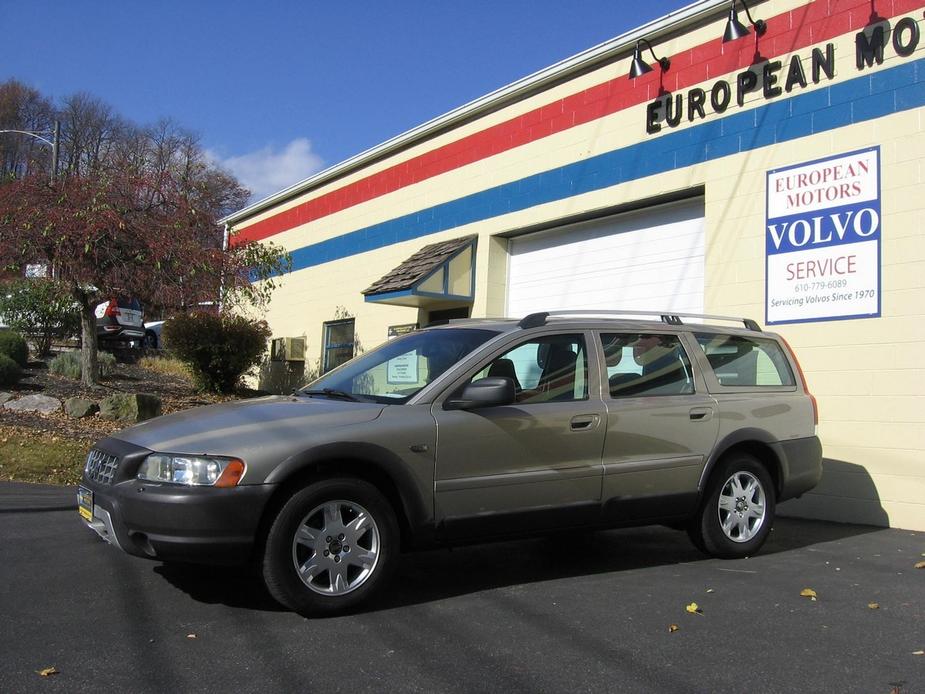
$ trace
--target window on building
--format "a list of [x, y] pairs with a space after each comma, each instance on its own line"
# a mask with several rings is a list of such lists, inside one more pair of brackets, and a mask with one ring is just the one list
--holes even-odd
[[355, 320], [352, 318], [343, 320], [324, 322], [323, 343], [324, 347], [323, 356], [323, 372], [325, 373], [350, 360], [354, 356], [355, 340]]

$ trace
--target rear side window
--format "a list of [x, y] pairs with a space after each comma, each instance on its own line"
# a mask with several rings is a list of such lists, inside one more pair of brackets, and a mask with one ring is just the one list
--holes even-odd
[[694, 392], [693, 378], [689, 360], [676, 335], [626, 333], [628, 334], [601, 334], [601, 340], [606, 362], [609, 390], [612, 397], [672, 395], [689, 394]]
[[795, 386], [794, 376], [779, 344], [775, 340], [739, 336], [701, 333], [696, 336], [721, 386], [772, 387]]

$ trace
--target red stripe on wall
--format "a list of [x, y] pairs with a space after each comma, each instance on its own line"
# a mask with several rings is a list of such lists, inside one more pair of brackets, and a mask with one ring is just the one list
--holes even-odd
[[[386, 194], [542, 138], [652, 100], [661, 90], [678, 91], [748, 67], [755, 56], [756, 38], [753, 33], [747, 37], [725, 45], [719, 38], [672, 56], [670, 70], [663, 74], [659, 68], [633, 81], [624, 75], [556, 101], [373, 174], [248, 226], [236, 235], [235, 241], [260, 240]], [[830, 40], [847, 32], [860, 29], [869, 22], [872, 4], [879, 15], [887, 18], [925, 7], [922, 0], [818, 0], [766, 20], [769, 28], [756, 42], [764, 57], [775, 57]]]

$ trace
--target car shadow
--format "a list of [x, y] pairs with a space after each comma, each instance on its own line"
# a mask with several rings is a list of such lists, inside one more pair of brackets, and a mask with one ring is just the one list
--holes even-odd
[[[437, 601], [487, 590], [566, 578], [627, 571], [711, 560], [691, 545], [685, 533], [661, 525], [597, 532], [579, 531], [523, 540], [497, 542], [404, 554], [400, 558], [391, 582], [376, 599], [361, 607], [357, 612], [371, 612]], [[154, 571], [198, 602], [265, 611], [280, 611], [284, 609], [271, 598], [253, 567], [222, 568], [222, 581], [216, 581], [216, 568], [169, 564], [155, 567]], [[880, 531], [878, 527], [784, 518], [775, 521], [775, 528], [760, 554], [782, 554], [810, 546]]]
[[[266, 590], [255, 569], [250, 566], [217, 567], [211, 566], [170, 563], [155, 566], [153, 571], [168, 581], [171, 585], [185, 593], [198, 602], [209, 604], [221, 604], [232, 607], [261, 611], [286, 611], [283, 607], [272, 598]], [[218, 575], [222, 576], [220, 580], [216, 580]]]

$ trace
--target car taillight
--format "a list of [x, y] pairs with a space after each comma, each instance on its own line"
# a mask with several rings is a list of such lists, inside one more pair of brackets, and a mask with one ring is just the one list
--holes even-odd
[[116, 300], [110, 300], [105, 310], [104, 315], [107, 317], [118, 317], [119, 313], [118, 305]]
[[818, 405], [815, 396], [809, 391], [808, 383], [799, 361], [795, 353], [785, 338], [781, 338], [793, 361], [796, 366], [797, 370], [804, 392], [809, 396], [812, 406], [814, 422], [814, 426], [818, 426], [819, 417], [818, 416]]

